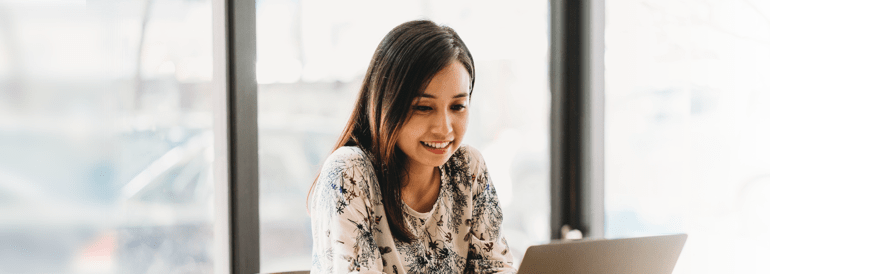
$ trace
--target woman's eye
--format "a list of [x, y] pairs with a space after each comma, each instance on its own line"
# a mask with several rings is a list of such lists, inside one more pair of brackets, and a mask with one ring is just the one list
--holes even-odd
[[413, 109], [417, 111], [428, 111], [432, 109], [431, 107], [425, 106], [414, 106]]
[[458, 104], [460, 105], [455, 105], [451, 108], [454, 110], [462, 110], [466, 108], [466, 105]]

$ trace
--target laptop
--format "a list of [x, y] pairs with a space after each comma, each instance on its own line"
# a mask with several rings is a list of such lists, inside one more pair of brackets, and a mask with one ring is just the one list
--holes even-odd
[[563, 241], [529, 247], [526, 252], [519, 268], [518, 274], [569, 273], [592, 274], [671, 274], [687, 238], [687, 234], [671, 235], [618, 239], [591, 239]]

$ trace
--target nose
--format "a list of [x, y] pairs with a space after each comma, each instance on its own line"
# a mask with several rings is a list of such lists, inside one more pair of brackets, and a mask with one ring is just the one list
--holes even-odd
[[453, 132], [452, 121], [453, 123], [453, 118], [451, 114], [447, 111], [440, 111], [433, 120], [433, 123], [431, 129], [432, 133], [436, 134], [442, 137], [448, 137], [449, 134]]

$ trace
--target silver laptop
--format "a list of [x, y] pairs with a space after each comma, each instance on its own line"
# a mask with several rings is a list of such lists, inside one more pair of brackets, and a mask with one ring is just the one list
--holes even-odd
[[671, 274], [687, 238], [686, 234], [671, 235], [618, 239], [578, 240], [557, 242], [529, 247], [526, 252], [519, 268], [518, 274], [567, 273], [594, 274]]

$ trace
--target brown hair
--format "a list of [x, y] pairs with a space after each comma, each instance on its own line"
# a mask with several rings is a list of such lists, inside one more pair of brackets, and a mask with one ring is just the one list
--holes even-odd
[[[467, 47], [452, 28], [445, 26], [439, 26], [430, 20], [418, 20], [404, 23], [391, 30], [382, 40], [375, 51], [368, 68], [354, 108], [341, 136], [332, 151], [344, 146], [356, 146], [365, 151], [375, 170], [389, 227], [395, 239], [404, 242], [412, 242], [413, 236], [404, 223], [401, 190], [407, 177], [406, 165], [408, 160], [405, 154], [396, 147], [400, 129], [407, 120], [414, 99], [422, 94], [432, 78], [442, 69], [457, 60], [465, 67], [470, 76], [470, 92], [472, 93], [475, 77], [475, 72], [473, 59]], [[316, 182], [310, 188], [311, 195]]]

